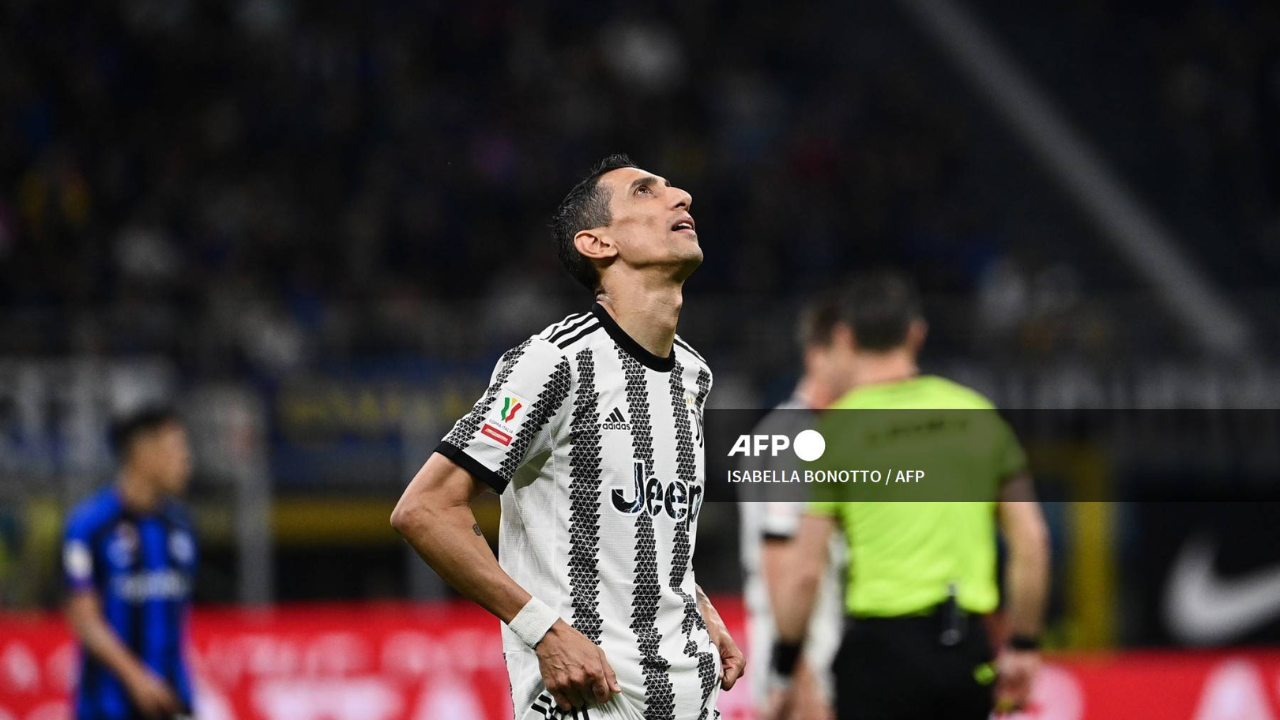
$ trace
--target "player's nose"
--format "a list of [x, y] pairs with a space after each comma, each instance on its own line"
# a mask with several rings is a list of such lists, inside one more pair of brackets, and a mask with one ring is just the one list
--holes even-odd
[[674, 209], [683, 209], [687, 210], [691, 208], [693, 198], [691, 194], [684, 190], [676, 187], [671, 187], [670, 190], [675, 196]]

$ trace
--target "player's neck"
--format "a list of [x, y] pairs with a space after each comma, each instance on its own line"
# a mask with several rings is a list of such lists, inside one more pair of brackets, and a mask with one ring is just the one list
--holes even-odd
[[148, 514], [157, 510], [162, 501], [162, 494], [156, 486], [135, 470], [126, 467], [122, 470], [117, 486], [122, 502], [127, 509], [139, 514]]
[[882, 384], [904, 381], [917, 376], [919, 372], [914, 353], [908, 350], [897, 350], [884, 353], [864, 354], [855, 363], [853, 370], [854, 386], [860, 386]]
[[646, 287], [638, 285], [604, 291], [596, 296], [596, 300], [609, 314], [624, 332], [649, 352], [658, 357], [665, 358], [670, 357], [683, 300], [681, 286], [667, 284], [655, 287]]

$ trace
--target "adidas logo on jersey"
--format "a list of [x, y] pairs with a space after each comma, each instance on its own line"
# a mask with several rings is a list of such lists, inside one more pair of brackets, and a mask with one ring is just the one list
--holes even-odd
[[620, 408], [615, 407], [607, 417], [605, 422], [601, 426], [601, 430], [632, 430]]

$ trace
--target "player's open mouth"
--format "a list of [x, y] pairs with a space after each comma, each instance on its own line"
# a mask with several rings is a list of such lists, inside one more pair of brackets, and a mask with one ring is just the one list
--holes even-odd
[[674, 224], [671, 229], [678, 232], [685, 232], [696, 235], [695, 224], [691, 217], [685, 217]]

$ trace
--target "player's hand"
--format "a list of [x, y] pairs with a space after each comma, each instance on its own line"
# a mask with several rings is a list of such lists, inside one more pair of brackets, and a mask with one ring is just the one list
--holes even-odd
[[774, 687], [769, 690], [759, 720], [792, 720], [795, 713], [796, 699], [796, 689], [794, 684], [784, 687]]
[[561, 710], [581, 708], [592, 702], [600, 704], [608, 702], [614, 693], [621, 692], [621, 688], [603, 650], [563, 620], [558, 620], [535, 647], [544, 684]]
[[768, 693], [763, 710], [762, 720], [835, 720], [832, 708], [819, 691], [816, 678], [805, 662], [801, 660], [789, 685], [773, 687]]
[[1034, 650], [1018, 650], [1010, 648], [1004, 648], [997, 659], [996, 704], [997, 711], [1003, 713], [1014, 712], [1025, 708], [1028, 702], [1035, 676], [1039, 669], [1041, 661], [1039, 652]]
[[802, 659], [797, 666], [793, 690], [794, 700], [791, 718], [795, 720], [834, 720], [834, 715], [832, 709], [820, 691], [815, 671]]
[[719, 650], [721, 662], [721, 688], [726, 691], [730, 690], [742, 675], [745, 667], [745, 657], [718, 616], [705, 618], [710, 638]]
[[182, 706], [175, 694], [162, 679], [149, 670], [143, 670], [136, 675], [127, 679], [125, 684], [132, 699], [137, 708], [145, 717], [159, 720], [171, 717], [181, 711]]

